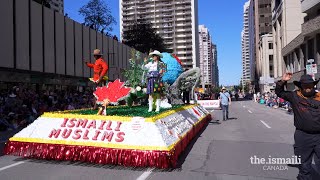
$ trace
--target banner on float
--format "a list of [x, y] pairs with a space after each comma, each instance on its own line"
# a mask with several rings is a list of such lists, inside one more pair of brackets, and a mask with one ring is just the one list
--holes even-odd
[[203, 107], [209, 109], [220, 109], [220, 101], [218, 100], [198, 100], [197, 103]]
[[40, 117], [33, 123], [18, 133], [9, 140], [11, 141], [53, 144], [75, 145], [82, 146], [92, 146], [110, 148], [149, 150], [162, 150], [169, 151], [182, 138], [198, 123], [210, 113], [201, 106], [190, 106], [187, 108], [183, 108], [179, 111], [175, 110], [163, 113], [151, 118], [137, 117], [124, 117], [88, 115], [46, 113]]

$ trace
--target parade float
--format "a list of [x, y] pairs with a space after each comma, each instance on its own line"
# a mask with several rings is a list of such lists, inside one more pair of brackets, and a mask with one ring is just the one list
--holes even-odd
[[[103, 109], [98, 110], [88, 109], [83, 109], [67, 111], [45, 113], [27, 127], [16, 134], [7, 142], [4, 153], [29, 158], [52, 160], [79, 161], [92, 163], [142, 167], [173, 168], [177, 166], [178, 157], [185, 149], [190, 142], [204, 126], [206, 126], [211, 119], [209, 112], [199, 105], [184, 105], [181, 101], [180, 95], [182, 90], [187, 89], [191, 90], [195, 87], [199, 80], [200, 74], [199, 69], [193, 69], [182, 73], [181, 66], [178, 72], [176, 68], [179, 62], [174, 56], [167, 54], [169, 58], [163, 58], [167, 65], [168, 80], [166, 80], [166, 96], [161, 97], [164, 99], [161, 108], [159, 112], [147, 112], [148, 107], [140, 104], [145, 96], [144, 83], [144, 73], [143, 68], [131, 59], [131, 69], [127, 70], [127, 74], [141, 76], [142, 81], [136, 81], [138, 78], [130, 78], [126, 83], [122, 82], [118, 79], [113, 82], [110, 82], [104, 87], [97, 88], [94, 94], [97, 98], [97, 102], [101, 104]], [[127, 105], [121, 106], [116, 104], [123, 99], [127, 100]], [[139, 54], [134, 54], [138, 58]], [[162, 78], [167, 77], [163, 74]], [[168, 97], [171, 104], [168, 103]]]

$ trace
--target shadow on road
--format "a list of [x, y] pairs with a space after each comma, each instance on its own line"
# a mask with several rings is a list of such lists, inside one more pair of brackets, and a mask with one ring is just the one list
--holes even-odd
[[[223, 120], [217, 119], [215, 120], [213, 120], [209, 122], [209, 125], [217, 125], [221, 124], [221, 121]], [[236, 120], [239, 118], [233, 117], [228, 119], [225, 121]]]
[[21, 130], [22, 128], [14, 130], [3, 131], [0, 131], [0, 156], [4, 155], [3, 154], [3, 152], [5, 145], [5, 144], [9, 139], [10, 138]]
[[198, 133], [190, 142], [183, 152], [180, 155], [178, 160], [177, 167], [174, 169], [170, 169], [167, 171], [181, 171], [182, 165], [185, 161], [187, 156], [188, 156], [194, 145], [199, 137], [201, 137], [202, 133], [204, 132], [207, 127], [208, 123], [210, 123], [214, 121], [212, 120], [206, 124]]

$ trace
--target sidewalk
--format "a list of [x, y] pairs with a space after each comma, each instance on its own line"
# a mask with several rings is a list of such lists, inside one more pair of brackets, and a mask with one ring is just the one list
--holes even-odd
[[3, 151], [5, 144], [8, 140], [10, 138], [15, 134], [21, 130], [22, 128], [14, 130], [0, 131], [0, 156], [4, 155], [3, 154]]
[[291, 112], [288, 112], [288, 110], [284, 108], [280, 107], [276, 108], [270, 107], [265, 104], [261, 104], [257, 102], [253, 102], [255, 101], [252, 102], [259, 104], [260, 105], [262, 105], [268, 108], [280, 110], [285, 111], [287, 114], [292, 115], [293, 115], [293, 112], [289, 113]]

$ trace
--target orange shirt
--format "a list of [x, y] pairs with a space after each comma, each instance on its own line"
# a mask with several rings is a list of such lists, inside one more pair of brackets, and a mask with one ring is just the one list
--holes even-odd
[[101, 77], [105, 76], [108, 70], [108, 66], [106, 62], [101, 58], [100, 58], [96, 60], [94, 64], [90, 63], [87, 63], [87, 65], [89, 68], [93, 68], [94, 72], [94, 75], [93, 80], [96, 81]]

